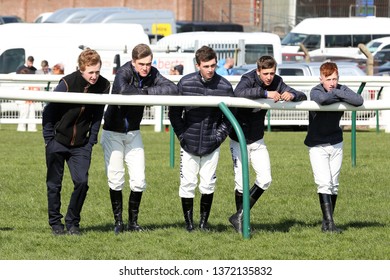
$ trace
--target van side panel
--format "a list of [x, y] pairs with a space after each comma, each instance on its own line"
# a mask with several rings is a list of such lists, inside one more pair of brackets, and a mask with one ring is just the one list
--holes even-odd
[[162, 51], [173, 51], [190, 52], [194, 53], [196, 49], [201, 47], [203, 44], [215, 48], [219, 59], [231, 56], [236, 58], [236, 65], [248, 64], [253, 63], [252, 58], [250, 61], [245, 59], [246, 55], [245, 52], [247, 48], [249, 51], [254, 49], [263, 50], [256, 53], [257, 57], [267, 54], [273, 55], [278, 64], [282, 62], [281, 44], [279, 36], [273, 33], [259, 32], [210, 32], [201, 31], [197, 32], [189, 32], [173, 34], [160, 39], [156, 44], [156, 48]]
[[[390, 32], [388, 27], [390, 26], [390, 18], [370, 17], [351, 17], [349, 18], [311, 18], [305, 19], [293, 28], [289, 34], [282, 40], [282, 52], [287, 54], [296, 53], [301, 53], [299, 43], [302, 43], [309, 51], [310, 57], [328, 55], [341, 56], [359, 59], [363, 59], [366, 57], [358, 50], [358, 44], [362, 43], [365, 44], [374, 38], [381, 36], [388, 36]], [[316, 44], [314, 38], [320, 38], [321, 41]]]
[[[14, 52], [11, 50], [22, 49], [25, 51], [25, 57], [32, 55], [35, 60], [34, 64], [37, 69], [42, 60], [48, 60], [50, 68], [57, 63], [63, 63], [65, 67], [65, 73], [70, 73], [76, 70], [78, 56], [83, 48], [89, 47], [98, 51], [102, 59], [102, 67], [101, 71], [102, 75], [107, 74], [112, 74], [112, 65], [114, 62], [114, 53], [123, 52], [131, 52], [134, 46], [140, 43], [149, 44], [149, 39], [143, 30], [142, 26], [138, 24], [82, 24], [42, 23], [38, 24], [34, 23], [18, 23], [12, 24], [0, 25], [0, 33], [6, 38], [13, 38], [13, 40], [4, 40], [0, 41], [0, 69], [7, 69], [6, 72], [15, 72], [16, 68], [12, 71], [4, 65], [8, 60], [7, 53]], [[15, 34], [23, 34], [23, 36], [15, 36]], [[96, 38], [104, 38], [104, 40], [96, 40]], [[111, 34], [121, 34], [121, 36], [116, 36]]]

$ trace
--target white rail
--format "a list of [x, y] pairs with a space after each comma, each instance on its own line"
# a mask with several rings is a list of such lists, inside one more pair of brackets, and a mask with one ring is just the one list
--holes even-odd
[[307, 111], [358, 111], [381, 110], [390, 110], [390, 100], [366, 100], [362, 106], [357, 107], [344, 103], [338, 103], [322, 106], [313, 101], [289, 102], [275, 102], [269, 99], [264, 99], [252, 100], [244, 98], [233, 97], [195, 96], [140, 95], [126, 95], [90, 94], [71, 92], [51, 92], [28, 90], [0, 89], [0, 98], [14, 100], [25, 100], [49, 102], [74, 103], [91, 104], [124, 105], [158, 105], [162, 106], [177, 105], [187, 105], [205, 107], [218, 107], [219, 103], [223, 102], [229, 107], [261, 108], [266, 109], [288, 110]]
[[[103, 104], [146, 105], [148, 109], [144, 116], [143, 124], [154, 124], [158, 132], [161, 128], [161, 124], [169, 124], [166, 111], [160, 112], [164, 107], [171, 105], [216, 106], [223, 101], [228, 107], [243, 107], [271, 109], [270, 125], [307, 125], [307, 111], [312, 110], [345, 111], [359, 111], [356, 125], [366, 125], [375, 126], [375, 115], [379, 112], [381, 125], [386, 131], [390, 131], [390, 118], [385, 110], [390, 110], [390, 79], [386, 77], [367, 76], [361, 77], [340, 77], [340, 83], [345, 84], [357, 91], [361, 83], [366, 83], [365, 89], [362, 94], [365, 100], [363, 106], [355, 107], [341, 103], [324, 106], [320, 106], [313, 101], [293, 102], [274, 102], [270, 100], [251, 100], [243, 98], [198, 97], [168, 96], [132, 96], [110, 95], [88, 95], [80, 93], [64, 93], [45, 91], [46, 86], [52, 88], [58, 83], [60, 76], [52, 75], [18, 75], [2, 74], [0, 78], [0, 111], [1, 114], [5, 105], [15, 105], [14, 100], [31, 100], [37, 102], [37, 110], [40, 114], [42, 106], [40, 102], [57, 102]], [[315, 77], [284, 77], [284, 81], [291, 86], [308, 94], [311, 88], [320, 81]], [[17, 114], [11, 117], [0, 115], [0, 123], [14, 123], [27, 120], [19, 120]], [[239, 80], [240, 76], [227, 76], [234, 88]], [[342, 125], [350, 125], [350, 114], [346, 114], [342, 121]], [[181, 76], [168, 76], [173, 81], [177, 83]], [[377, 100], [379, 91], [382, 87], [381, 99]], [[40, 123], [40, 115], [33, 122]], [[35, 89], [40, 90], [22, 90], [20, 88]], [[114, 75], [108, 79], [113, 83]]]

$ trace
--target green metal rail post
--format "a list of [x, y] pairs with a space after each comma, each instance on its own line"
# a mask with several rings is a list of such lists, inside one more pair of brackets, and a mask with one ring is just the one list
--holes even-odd
[[51, 83], [50, 80], [45, 88], [45, 91], [49, 91], [50, 89], [50, 85]]
[[271, 132], [271, 127], [270, 123], [271, 117], [271, 110], [268, 110], [267, 115], [267, 131], [270, 132]]
[[[356, 111], [352, 111], [352, 120], [351, 139], [351, 153], [352, 167], [355, 167], [356, 165]], [[362, 82], [357, 92], [360, 96], [366, 84], [366, 82]]]
[[175, 134], [172, 126], [170, 124], [169, 128], [170, 138], [170, 167], [173, 168], [174, 168], [175, 161], [174, 157], [175, 145]]
[[224, 102], [219, 103], [219, 107], [231, 123], [237, 135], [239, 141], [241, 154], [243, 183], [243, 230], [242, 234], [244, 239], [250, 239], [250, 213], [249, 190], [249, 177], [248, 160], [247, 147], [245, 138], [241, 128], [238, 123], [236, 119]]
[[[379, 116], [379, 110], [376, 110], [376, 133], [379, 133], [380, 131]], [[376, 100], [379, 100], [381, 95], [381, 93], [383, 89], [383, 88], [382, 86], [378, 92], [378, 94]]]

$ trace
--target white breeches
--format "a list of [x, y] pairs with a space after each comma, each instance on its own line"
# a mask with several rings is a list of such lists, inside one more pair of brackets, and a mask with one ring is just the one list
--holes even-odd
[[317, 193], [329, 194], [338, 195], [339, 177], [342, 164], [343, 154], [343, 142], [339, 143], [334, 145], [326, 144], [328, 145], [318, 145], [314, 147], [309, 147], [309, 154], [315, 182], [317, 185]]
[[[264, 190], [268, 189], [272, 181], [271, 172], [271, 167], [269, 154], [263, 138], [251, 144], [247, 145], [248, 160], [251, 164], [255, 172], [256, 176], [255, 184]], [[232, 156], [234, 172], [235, 180], [235, 190], [241, 193], [243, 192], [242, 162], [241, 152], [239, 142], [230, 139], [230, 147]]]
[[188, 153], [181, 148], [180, 155], [180, 181], [179, 196], [183, 198], [195, 198], [195, 190], [198, 183], [198, 173], [200, 179], [199, 188], [200, 194], [209, 194], [214, 193], [217, 179], [216, 174], [216, 170], [219, 158], [220, 148], [215, 150], [215, 151], [208, 155], [202, 156], [196, 156]]
[[127, 132], [128, 134], [109, 131], [103, 129], [102, 133], [101, 142], [104, 154], [105, 165], [108, 182], [109, 187], [114, 190], [122, 190], [125, 182], [125, 163], [128, 169], [130, 189], [136, 192], [140, 192], [144, 191], [146, 187], [145, 172], [145, 161], [144, 148], [140, 131], [139, 130]]

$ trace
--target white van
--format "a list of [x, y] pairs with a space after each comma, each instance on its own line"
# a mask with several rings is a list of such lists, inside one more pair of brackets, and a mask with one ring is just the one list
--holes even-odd
[[[42, 60], [47, 60], [50, 66], [60, 63], [64, 64], [65, 68], [65, 74], [75, 71], [77, 66], [77, 58], [83, 48], [89, 47], [98, 51], [102, 59], [102, 67], [101, 71], [102, 75], [111, 75], [114, 67], [114, 53], [121, 51], [130, 53], [134, 46], [140, 43], [149, 44], [149, 39], [142, 26], [138, 24], [71, 24], [61, 23], [55, 24], [43, 23], [39, 24], [31, 23], [12, 24], [0, 25], [0, 34], [2, 38], [12, 38], [12, 40], [2, 40], [0, 43], [0, 74], [5, 74], [15, 72], [18, 66], [23, 65], [27, 56], [33, 56], [35, 60], [34, 64], [37, 69]], [[120, 36], [112, 35], [113, 34], [120, 34]], [[24, 34], [19, 36], [14, 36], [18, 34]]]
[[359, 50], [358, 46], [360, 43], [365, 44], [373, 39], [388, 36], [390, 36], [390, 18], [374, 17], [350, 17], [348, 18], [311, 18], [305, 19], [293, 28], [282, 41], [282, 48], [283, 56], [300, 53], [301, 54], [300, 46], [301, 42], [309, 52], [310, 57], [323, 56], [347, 57], [357, 59], [365, 59], [366, 57]]
[[204, 45], [207, 45], [213, 48], [217, 53], [219, 60], [227, 57], [234, 57], [236, 62], [235, 65], [239, 65], [256, 63], [257, 59], [263, 55], [272, 55], [278, 63], [282, 62], [281, 44], [279, 36], [273, 33], [259, 32], [209, 32], [201, 31], [199, 32], [189, 32], [173, 34], [160, 39], [155, 45], [156, 49], [163, 51], [169, 51], [190, 52], [194, 53], [199, 48]]
[[183, 65], [183, 75], [191, 73], [197, 70], [196, 67], [195, 57], [194, 53], [172, 52], [170, 53], [153, 51], [153, 60], [152, 65], [159, 70], [161, 74], [165, 75], [169, 75], [170, 69], [177, 65]]

